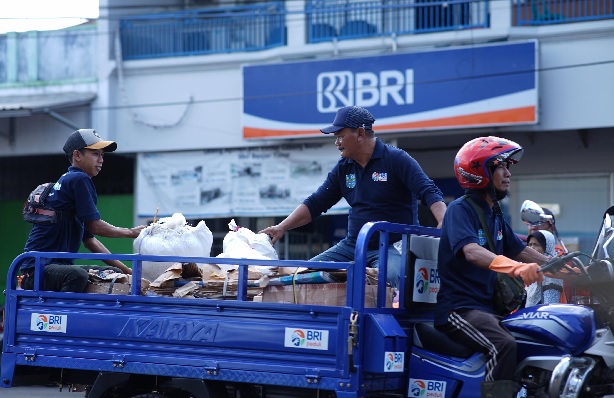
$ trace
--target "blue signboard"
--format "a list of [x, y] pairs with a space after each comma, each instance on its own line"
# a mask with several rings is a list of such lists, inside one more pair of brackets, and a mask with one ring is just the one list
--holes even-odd
[[363, 106], [369, 109], [376, 119], [375, 132], [397, 132], [417, 130], [537, 123], [537, 41], [518, 42], [457, 48], [424, 52], [317, 61], [247, 66], [243, 68], [244, 90], [243, 128], [244, 138], [287, 138], [320, 134], [319, 129], [331, 123], [338, 108], [349, 105]]

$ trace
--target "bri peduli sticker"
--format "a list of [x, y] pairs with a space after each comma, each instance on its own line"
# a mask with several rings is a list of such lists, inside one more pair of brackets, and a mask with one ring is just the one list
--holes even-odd
[[329, 330], [319, 330], [295, 328], [289, 328], [285, 327], [285, 336], [284, 347], [289, 347], [305, 349], [320, 350], [328, 350], [329, 346], [328, 338]]
[[31, 313], [31, 321], [30, 330], [33, 331], [49, 332], [62, 333], [66, 333], [67, 325], [67, 315], [44, 314], [38, 313]]
[[404, 352], [385, 352], [384, 372], [403, 372], [404, 368]]
[[447, 382], [444, 381], [434, 380], [416, 379], [410, 378], [409, 383], [408, 393], [408, 397], [433, 398], [444, 398], [446, 391], [446, 386]]

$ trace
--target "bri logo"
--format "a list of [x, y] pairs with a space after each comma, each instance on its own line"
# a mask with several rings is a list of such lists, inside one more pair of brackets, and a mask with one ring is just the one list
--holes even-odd
[[384, 371], [387, 372], [404, 372], [404, 352], [385, 352], [385, 356]]
[[445, 398], [446, 392], [447, 382], [435, 380], [414, 379], [412, 378], [409, 382], [409, 390], [408, 397], [414, 397]]
[[414, 103], [414, 72], [412, 68], [403, 70], [383, 70], [378, 73], [368, 72], [353, 72], [348, 70], [324, 72], [317, 75], [317, 110], [322, 113], [334, 113], [339, 107], [355, 105], [363, 107], [398, 105], [406, 105]]
[[31, 313], [30, 330], [33, 331], [62, 333], [66, 333], [68, 317], [64, 315]]
[[328, 340], [329, 330], [302, 329], [296, 328], [291, 328], [285, 327], [284, 347], [288, 347], [315, 350], [328, 350], [329, 348]]
[[292, 344], [297, 347], [301, 346], [305, 344], [305, 333], [301, 330], [295, 330], [292, 334]]
[[409, 393], [410, 393], [409, 397], [420, 397], [425, 395], [426, 390], [426, 386], [423, 380], [415, 380], [413, 378], [411, 382], [410, 380], [410, 389]]
[[48, 327], [48, 320], [47, 316], [43, 314], [39, 314], [36, 321], [36, 325], [37, 329], [41, 331], [47, 329]]
[[382, 172], [378, 173], [379, 172], [374, 172], [372, 175], [373, 182], [374, 181], [379, 181], [386, 182], [387, 180], [387, 174], [386, 172]]
[[418, 293], [422, 294], [426, 292], [428, 290], [429, 280], [428, 270], [425, 268], [420, 268], [416, 274], [415, 281], [415, 286], [418, 292]]

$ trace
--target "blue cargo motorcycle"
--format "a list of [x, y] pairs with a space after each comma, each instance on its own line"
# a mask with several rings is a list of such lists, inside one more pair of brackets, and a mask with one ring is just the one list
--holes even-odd
[[[587, 284], [592, 292], [594, 305], [588, 306], [565, 304], [541, 305], [520, 310], [507, 317], [502, 321], [517, 340], [518, 350], [518, 361], [515, 378], [523, 387], [521, 391], [522, 396], [535, 397], [559, 397], [572, 398], [601, 397], [614, 394], [614, 337], [612, 330], [614, 323], [614, 205], [605, 212], [602, 225], [592, 255], [576, 252], [549, 260], [542, 266], [542, 270], [556, 272], [572, 261], [579, 270], [578, 283]], [[408, 397], [473, 398], [479, 396], [480, 386], [485, 374], [485, 359], [482, 354], [452, 340], [445, 334], [435, 329], [431, 323], [422, 322], [415, 325], [409, 365]], [[586, 259], [586, 264], [579, 259]]]

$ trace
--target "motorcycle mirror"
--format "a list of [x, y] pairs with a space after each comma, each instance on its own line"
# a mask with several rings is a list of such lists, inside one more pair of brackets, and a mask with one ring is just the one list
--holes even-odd
[[532, 226], [537, 226], [541, 225], [545, 222], [553, 219], [552, 215], [546, 215], [541, 207], [536, 203], [530, 200], [525, 200], [521, 207], [521, 217], [522, 221]]

